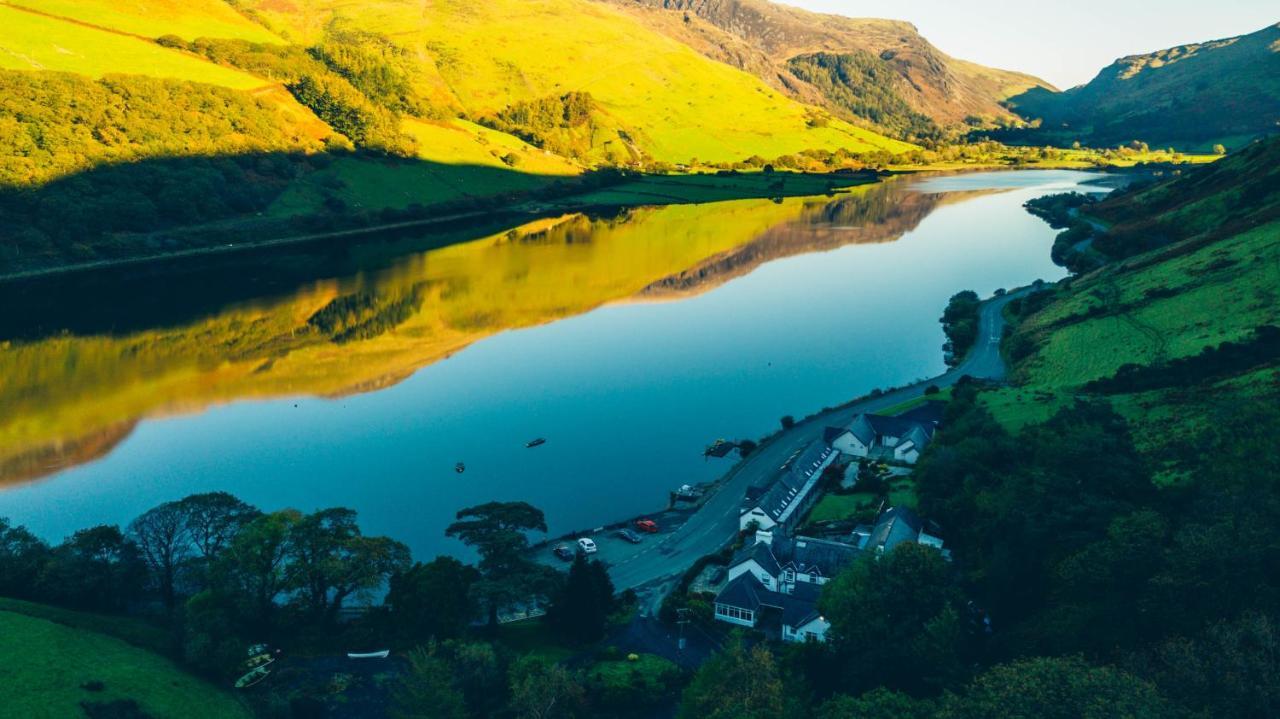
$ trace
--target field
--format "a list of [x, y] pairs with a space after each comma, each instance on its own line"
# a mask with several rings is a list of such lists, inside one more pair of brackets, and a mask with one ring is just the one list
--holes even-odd
[[199, 37], [233, 38], [263, 43], [278, 43], [282, 41], [268, 30], [237, 12], [229, 4], [219, 0], [129, 0], [123, 3], [112, 0], [6, 0], [6, 4], [31, 9], [47, 14], [70, 18], [120, 32], [153, 38], [168, 34], [177, 35], [189, 40]]
[[0, 67], [22, 70], [51, 70], [77, 73], [97, 78], [110, 73], [136, 74], [209, 83], [244, 90], [266, 86], [268, 82], [243, 72], [218, 66], [179, 52], [163, 48], [146, 40], [96, 29], [23, 11], [7, 5], [0, 5]]
[[812, 121], [809, 110], [748, 74], [708, 59], [686, 46], [648, 29], [624, 13], [604, 5], [573, 0], [493, 0], [483, 3], [436, 3], [425, 20], [420, 3], [398, 0], [361, 3], [359, 14], [347, 12], [347, 4], [336, 0], [301, 0], [288, 6], [267, 1], [250, 3], [276, 25], [303, 41], [317, 40], [329, 18], [342, 15], [365, 30], [382, 33], [411, 48], [426, 48], [431, 60], [424, 65], [435, 77], [424, 85], [435, 89], [439, 102], [457, 104], [473, 115], [491, 114], [517, 101], [562, 94], [574, 90], [589, 91], [612, 121], [626, 128], [633, 141], [656, 159], [683, 163], [696, 159], [709, 162], [738, 161], [754, 154], [769, 158], [806, 149], [907, 150], [913, 147], [837, 120]]
[[[251, 715], [229, 694], [187, 674], [165, 658], [112, 637], [0, 609], [0, 704], [5, 715], [27, 719], [55, 719], [84, 717], [80, 702], [105, 702], [134, 699], [145, 713], [160, 719], [232, 719]], [[93, 692], [82, 687], [90, 682], [102, 682], [102, 690]]]
[[[405, 131], [418, 140], [419, 159], [444, 164], [489, 167], [537, 175], [571, 176], [580, 173], [579, 167], [561, 157], [529, 145], [516, 137], [459, 119], [442, 122], [431, 122], [415, 120], [405, 120]], [[514, 164], [503, 161], [507, 156]]]
[[[1034, 318], [1033, 324], [1023, 330], [1034, 334], [1045, 329], [1045, 344], [1032, 360], [1018, 367], [1019, 378], [1034, 387], [1074, 386], [1113, 374], [1124, 363], [1144, 364], [1196, 354], [1206, 346], [1243, 338], [1259, 325], [1280, 323], [1280, 244], [1274, 240], [1280, 233], [1280, 222], [1274, 222], [1245, 233], [1114, 278], [1107, 270], [1089, 281], [1087, 292], [1078, 292]], [[1109, 347], [1109, 352], [1087, 352], [1084, 347]]]

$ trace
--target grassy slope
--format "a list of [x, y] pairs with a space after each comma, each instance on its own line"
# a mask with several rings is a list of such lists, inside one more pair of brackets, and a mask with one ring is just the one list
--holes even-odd
[[[1097, 211], [1125, 219], [1115, 226], [1152, 227], [1141, 211], [1172, 216], [1172, 223], [1189, 229], [1175, 243], [1120, 261], [1075, 281], [1069, 290], [1018, 328], [1019, 340], [1032, 342], [1036, 350], [1014, 367], [1015, 387], [984, 394], [984, 401], [1010, 429], [1043, 420], [1078, 394], [1083, 383], [1111, 376], [1123, 364], [1148, 365], [1197, 354], [1205, 347], [1247, 338], [1258, 325], [1280, 324], [1280, 220], [1274, 217], [1275, 190], [1240, 208], [1237, 197], [1253, 188], [1276, 185], [1280, 172], [1271, 159], [1280, 142], [1274, 141], [1271, 148], [1262, 147], [1169, 184], [1109, 202]], [[1176, 441], [1189, 441], [1212, 413], [1244, 397], [1279, 393], [1280, 373], [1273, 367], [1252, 370], [1238, 377], [1217, 379], [1202, 386], [1111, 396], [1112, 403], [1135, 424], [1139, 443], [1160, 466], [1165, 480], [1178, 477], [1177, 465], [1163, 451]], [[1220, 229], [1233, 223], [1247, 224], [1255, 225], [1238, 231]], [[1178, 220], [1179, 214], [1194, 216], [1195, 222]]]
[[[134, 699], [150, 717], [190, 719], [250, 717], [249, 713], [231, 696], [184, 672], [165, 658], [106, 635], [0, 609], [0, 704], [6, 716], [54, 719], [84, 717], [80, 702]], [[95, 680], [106, 685], [102, 692], [87, 692], [80, 685]]]
[[283, 41], [259, 24], [240, 14], [222, 0], [129, 0], [122, 2], [115, 0], [5, 0], [5, 4], [26, 8], [52, 15], [70, 18], [121, 32], [152, 38], [172, 33], [189, 40], [201, 37], [241, 39], [261, 43], [279, 43]]
[[580, 90], [589, 91], [615, 121], [634, 132], [634, 141], [657, 159], [675, 162], [741, 160], [755, 153], [770, 158], [810, 148], [901, 151], [911, 147], [837, 120], [826, 127], [807, 127], [807, 109], [746, 73], [708, 59], [688, 47], [648, 29], [621, 11], [585, 0], [493, 0], [483, 3], [447, 1], [432, 2], [425, 13], [421, 2], [384, 0], [362, 3], [357, 14], [339, 0], [301, 0], [282, 12], [278, 3], [256, 2], [256, 8], [292, 35], [314, 40], [331, 17], [341, 16], [363, 28], [388, 35], [402, 45], [425, 54], [452, 95], [441, 100], [457, 101], [472, 115], [492, 114], [516, 101]]
[[212, 64], [191, 56], [161, 47], [149, 41], [36, 14], [0, 4], [0, 67], [22, 70], [52, 70], [76, 73], [96, 78], [111, 73], [136, 74], [208, 83], [243, 90], [263, 87], [272, 84], [246, 73]]

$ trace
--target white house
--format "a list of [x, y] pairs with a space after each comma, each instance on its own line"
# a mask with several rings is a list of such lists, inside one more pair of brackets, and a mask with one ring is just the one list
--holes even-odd
[[816, 487], [825, 469], [837, 460], [839, 454], [822, 442], [815, 442], [796, 454], [782, 466], [774, 480], [766, 487], [750, 487], [740, 511], [739, 531], [745, 531], [753, 525], [758, 529], [768, 531], [780, 526], [785, 529], [798, 521], [810, 504], [817, 499]]
[[907, 507], [891, 507], [880, 514], [873, 526], [861, 525], [854, 529], [855, 542], [859, 549], [882, 554], [905, 542], [917, 543], [936, 548], [949, 558], [949, 551], [943, 548], [944, 542], [940, 537], [928, 531], [928, 525]]
[[861, 550], [848, 543], [802, 537], [791, 539], [760, 531], [754, 544], [739, 551], [731, 563], [728, 571], [729, 583], [715, 598], [715, 619], [745, 627], [760, 628], [762, 621], [770, 627], [776, 622], [783, 641], [824, 641], [829, 625], [816, 608], [821, 587], [857, 557]]
[[823, 438], [836, 450], [847, 456], [888, 459], [914, 464], [930, 441], [940, 422], [944, 405], [940, 402], [929, 402], [920, 407], [898, 416], [887, 416], [863, 413], [856, 416], [847, 427], [827, 427]]

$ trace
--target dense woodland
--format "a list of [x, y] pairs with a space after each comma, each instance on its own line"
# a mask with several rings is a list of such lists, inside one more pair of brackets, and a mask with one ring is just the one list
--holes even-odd
[[931, 118], [912, 109], [903, 98], [898, 88], [902, 80], [898, 73], [885, 61], [863, 50], [845, 54], [821, 53], [797, 56], [788, 61], [787, 68], [796, 77], [818, 88], [831, 103], [855, 117], [871, 123], [902, 139], [914, 142], [942, 140], [945, 133]]

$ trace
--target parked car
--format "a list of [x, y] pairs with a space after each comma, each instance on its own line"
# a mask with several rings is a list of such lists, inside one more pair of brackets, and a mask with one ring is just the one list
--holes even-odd
[[635, 528], [643, 532], [650, 533], [657, 533], [659, 530], [658, 526], [653, 520], [647, 519], [639, 519], [634, 522]]
[[597, 552], [598, 548], [594, 540], [587, 538], [581, 538], [577, 540], [580, 551], [584, 554], [592, 554]]
[[617, 532], [616, 536], [627, 542], [634, 544], [638, 544], [642, 542], [642, 537], [634, 531], [624, 528]]
[[553, 550], [555, 556], [564, 561], [572, 561], [574, 558], [574, 552], [567, 544], [559, 544]]

